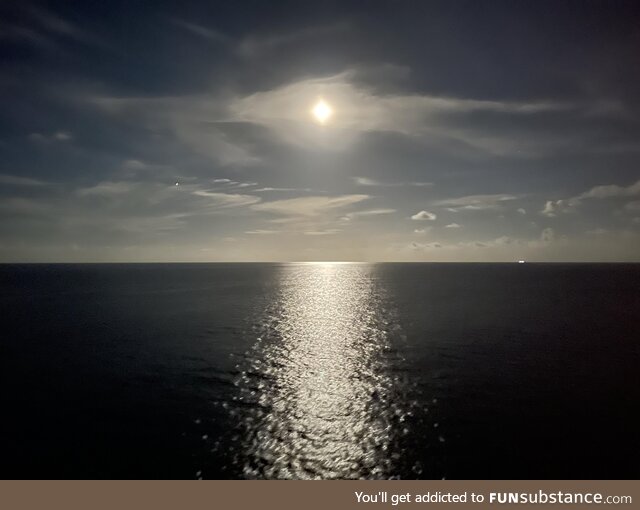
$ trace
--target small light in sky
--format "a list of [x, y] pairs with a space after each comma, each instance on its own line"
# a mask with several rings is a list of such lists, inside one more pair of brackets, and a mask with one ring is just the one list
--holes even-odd
[[330, 118], [333, 114], [333, 110], [329, 104], [324, 101], [325, 100], [320, 99], [313, 108], [311, 112], [315, 119], [321, 124], [325, 124]]
[[179, 182], [177, 182], [176, 181], [175, 186], [179, 186]]

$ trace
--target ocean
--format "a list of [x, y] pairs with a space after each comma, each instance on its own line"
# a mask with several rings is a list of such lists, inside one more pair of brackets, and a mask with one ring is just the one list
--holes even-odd
[[262, 264], [41, 264], [0, 266], [0, 391], [1, 478], [145, 479], [192, 478], [611, 479], [640, 478], [640, 264], [452, 264], [268, 263]]

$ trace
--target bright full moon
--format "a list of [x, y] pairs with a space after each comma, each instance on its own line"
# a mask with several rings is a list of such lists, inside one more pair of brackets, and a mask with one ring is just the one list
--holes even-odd
[[330, 119], [333, 114], [333, 110], [330, 105], [321, 99], [316, 103], [311, 112], [315, 119], [321, 124], [325, 124]]

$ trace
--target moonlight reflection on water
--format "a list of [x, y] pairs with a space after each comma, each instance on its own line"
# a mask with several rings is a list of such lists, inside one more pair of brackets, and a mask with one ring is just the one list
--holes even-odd
[[295, 264], [283, 266], [280, 278], [280, 298], [269, 311], [257, 345], [249, 355], [249, 366], [239, 381], [247, 410], [243, 465], [244, 476], [251, 478], [387, 478], [394, 474], [394, 460], [399, 457], [396, 441], [406, 430], [404, 422], [406, 413], [396, 397], [402, 386], [398, 376], [393, 377], [388, 369], [389, 359], [395, 354], [389, 343], [390, 336], [400, 334], [389, 320], [382, 295], [373, 278], [374, 266], [359, 264]]

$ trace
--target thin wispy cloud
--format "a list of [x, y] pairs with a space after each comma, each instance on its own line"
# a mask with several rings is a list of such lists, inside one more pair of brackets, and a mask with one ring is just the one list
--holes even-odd
[[34, 142], [69, 142], [73, 140], [73, 134], [67, 131], [57, 131], [49, 134], [45, 134], [36, 132], [29, 134], [29, 139]]
[[298, 188], [276, 187], [263, 187], [261, 188], [257, 188], [251, 191], [254, 192], [313, 192], [314, 190], [310, 188]]
[[360, 186], [383, 187], [399, 187], [406, 186], [425, 187], [429, 187], [434, 185], [430, 182], [409, 182], [389, 181], [383, 182], [378, 180], [365, 177], [354, 177], [354, 181]]
[[497, 209], [507, 203], [518, 199], [518, 196], [507, 194], [486, 194], [482, 195], [472, 195], [435, 201], [433, 205], [443, 207], [452, 212], [467, 211], [473, 211], [493, 209]]
[[187, 32], [200, 38], [218, 43], [227, 44], [231, 43], [231, 39], [227, 36], [220, 32], [211, 28], [202, 26], [202, 25], [192, 22], [177, 18], [170, 18], [169, 21], [176, 26], [179, 27]]
[[250, 195], [227, 193], [223, 193], [214, 191], [200, 190], [191, 192], [196, 196], [203, 197], [211, 201], [211, 204], [217, 207], [224, 208], [248, 206], [260, 202], [261, 198]]
[[398, 211], [395, 209], [385, 208], [387, 209], [374, 209], [352, 212], [345, 215], [342, 219], [349, 221], [359, 218], [366, 217], [374, 217], [376, 216], [393, 214]]
[[12, 186], [21, 186], [34, 187], [46, 186], [51, 183], [37, 179], [25, 177], [4, 174], [0, 174], [0, 184]]
[[129, 159], [123, 162], [123, 168], [130, 170], [138, 171], [139, 170], [145, 170], [149, 168], [148, 164], [140, 160], [134, 159]]
[[326, 229], [328, 230], [323, 230], [307, 231], [303, 232], [305, 236], [306, 235], [311, 236], [316, 236], [333, 235], [338, 233], [342, 231], [339, 229]]
[[111, 196], [129, 193], [138, 185], [134, 183], [125, 181], [105, 181], [92, 186], [78, 189], [76, 192], [79, 196]]
[[254, 235], [272, 235], [281, 233], [280, 231], [274, 230], [258, 229], [256, 230], [246, 231], [245, 234]]
[[251, 206], [251, 210], [286, 216], [317, 216], [345, 208], [361, 202], [370, 198], [368, 195], [358, 194], [351, 195], [331, 196], [314, 196], [293, 198], [260, 203]]
[[244, 38], [237, 43], [235, 50], [238, 55], [247, 58], [259, 58], [267, 54], [286, 47], [297, 44], [320, 37], [331, 37], [340, 32], [344, 32], [349, 30], [349, 25], [345, 21], [331, 24], [311, 26], [299, 29], [287, 31], [281, 31], [273, 33], [251, 35]]
[[0, 20], [0, 38], [14, 42], [25, 43], [39, 49], [54, 53], [58, 55], [67, 55], [70, 50], [69, 45], [79, 43], [101, 49], [110, 49], [111, 45], [95, 33], [84, 29], [77, 24], [40, 5], [26, 3], [14, 5], [14, 19], [12, 23], [4, 23]]

